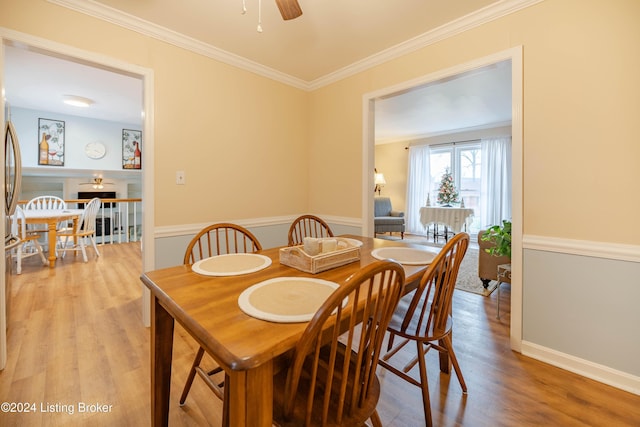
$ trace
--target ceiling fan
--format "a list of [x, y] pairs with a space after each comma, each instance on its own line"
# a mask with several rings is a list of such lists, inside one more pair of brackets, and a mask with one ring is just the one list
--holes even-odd
[[80, 185], [91, 185], [95, 189], [103, 189], [105, 184], [106, 185], [113, 185], [113, 183], [107, 182], [103, 182], [103, 178], [101, 177], [97, 177], [93, 178], [92, 182], [84, 183], [80, 183]]
[[302, 15], [302, 11], [300, 6], [297, 0], [275, 0], [277, 5], [284, 20], [289, 20], [294, 19]]

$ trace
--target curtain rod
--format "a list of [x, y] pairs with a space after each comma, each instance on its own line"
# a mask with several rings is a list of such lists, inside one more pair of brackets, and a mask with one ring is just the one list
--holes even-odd
[[[442, 143], [434, 144], [415, 144], [411, 146], [415, 146], [428, 145], [431, 147], [435, 147], [449, 145], [453, 145], [471, 142], [481, 141], [481, 138], [477, 138], [475, 139], [458, 141]], [[405, 149], [409, 149], [409, 146], [406, 146]]]

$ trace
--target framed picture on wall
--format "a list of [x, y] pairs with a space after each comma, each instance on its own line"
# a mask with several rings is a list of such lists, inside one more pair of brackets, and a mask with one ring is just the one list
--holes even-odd
[[142, 132], [138, 130], [123, 129], [122, 134], [122, 159], [123, 169], [141, 169]]
[[59, 166], [64, 166], [65, 154], [65, 121], [40, 118], [38, 120], [38, 165]]

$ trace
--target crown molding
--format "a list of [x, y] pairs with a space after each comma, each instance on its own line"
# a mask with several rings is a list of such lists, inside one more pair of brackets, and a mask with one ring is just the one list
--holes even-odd
[[502, 0], [399, 44], [312, 81], [305, 81], [203, 42], [91, 0], [46, 0], [49, 2], [102, 20], [173, 45], [279, 82], [307, 91], [312, 91], [425, 47], [452, 36], [492, 21], [544, 1], [545, 0]]
[[445, 39], [487, 23], [536, 4], [546, 0], [502, 0], [471, 13], [406, 41], [361, 60], [309, 83], [309, 90], [314, 90], [364, 71], [371, 68], [438, 42]]
[[91, 0], [46, 0], [49, 2], [99, 19], [144, 35], [216, 60], [300, 89], [308, 90], [308, 82], [294, 77], [232, 53], [145, 20]]

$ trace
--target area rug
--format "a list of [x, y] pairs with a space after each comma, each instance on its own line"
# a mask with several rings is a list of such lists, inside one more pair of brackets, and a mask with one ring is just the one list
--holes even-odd
[[[497, 288], [497, 281], [491, 281], [486, 290], [478, 276], [478, 247], [469, 246], [460, 267], [456, 284], [456, 289], [485, 296], [489, 296]], [[444, 246], [444, 242], [435, 243], [427, 240], [427, 238], [423, 236], [405, 234], [405, 239], [399, 237], [386, 235], [385, 236], [379, 235], [376, 237], [388, 240], [401, 241], [440, 248]]]

